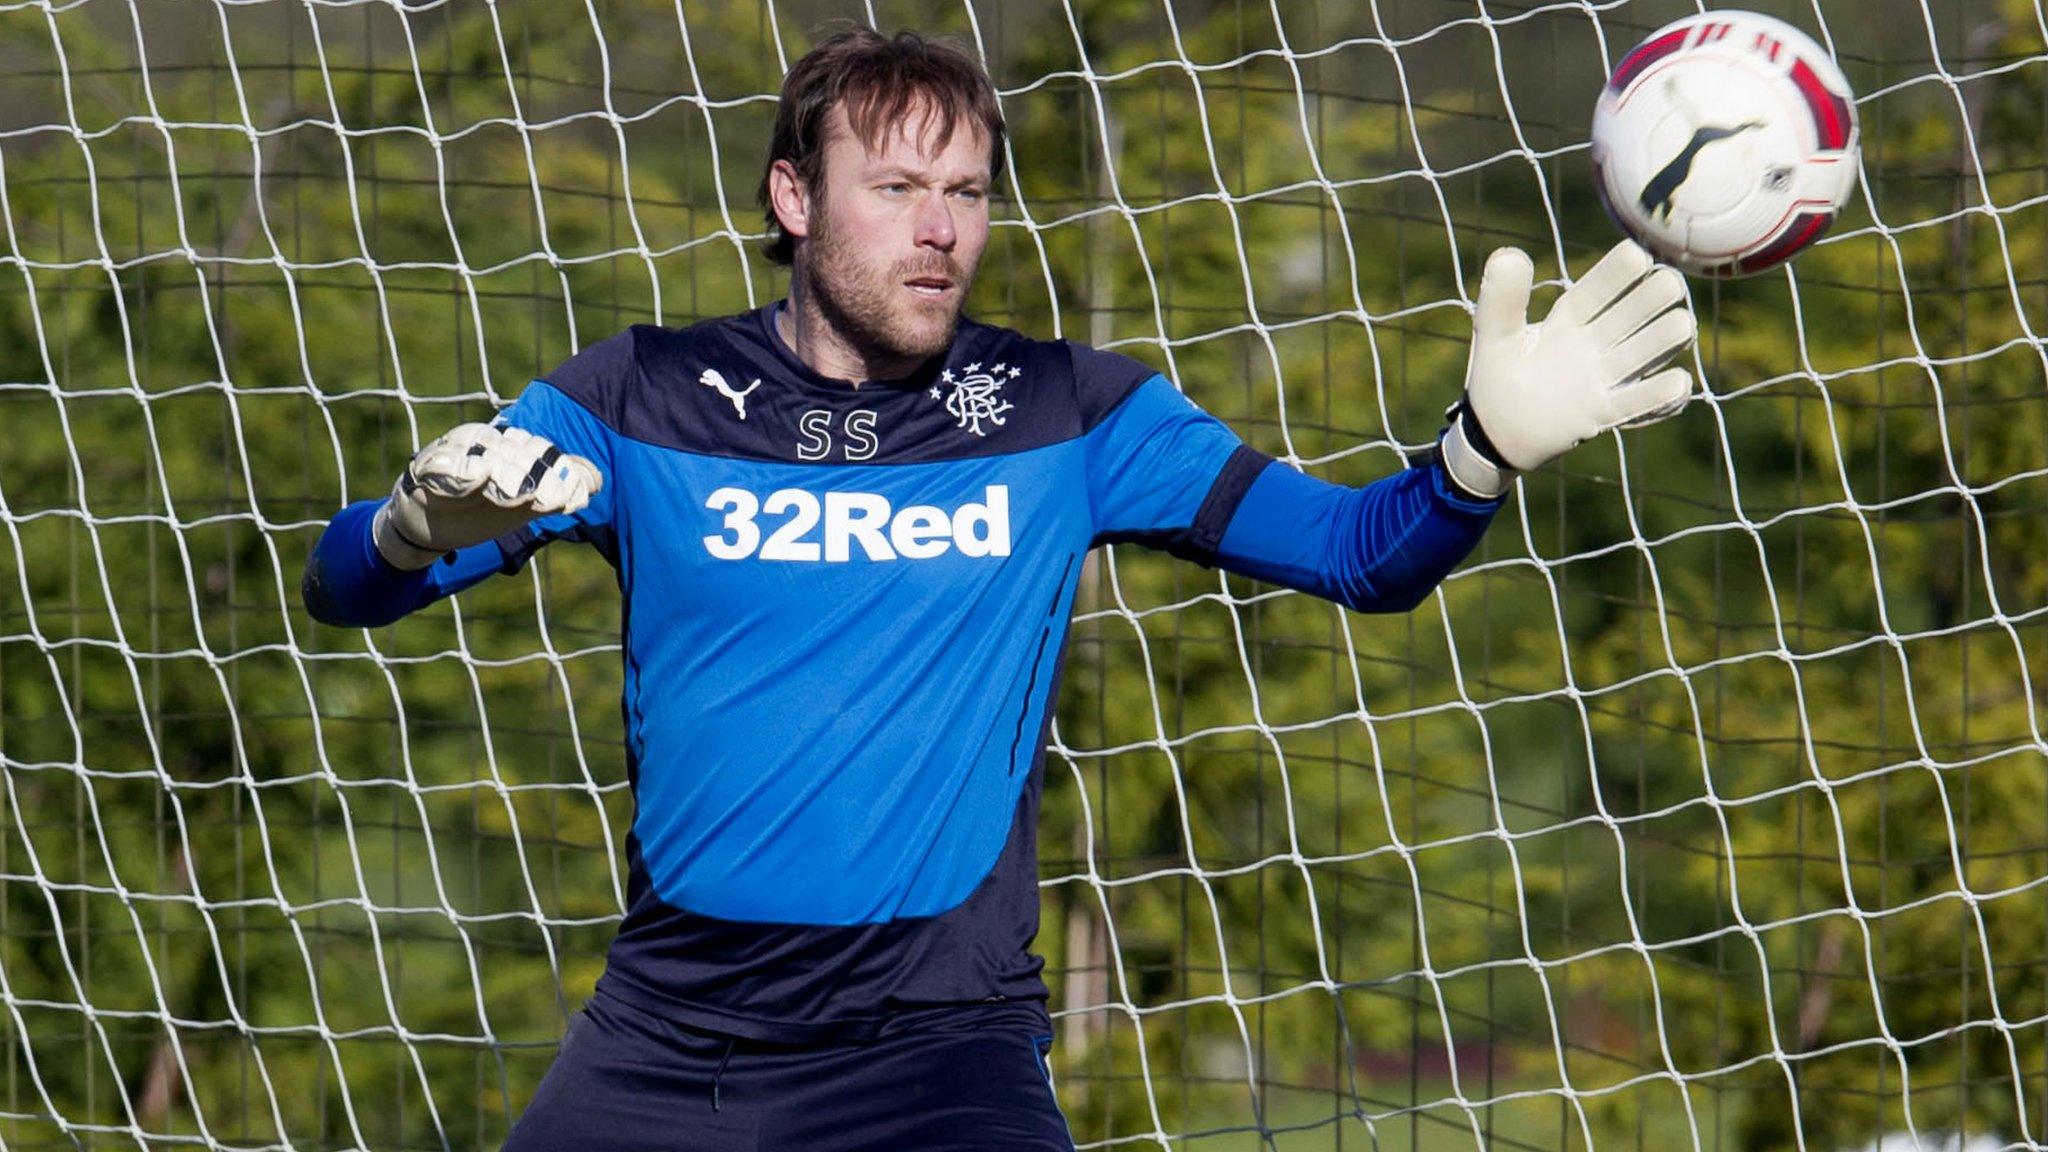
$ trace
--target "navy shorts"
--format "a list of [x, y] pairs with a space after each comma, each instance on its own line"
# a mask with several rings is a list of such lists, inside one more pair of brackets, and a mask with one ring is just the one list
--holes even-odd
[[690, 1031], [602, 993], [572, 1020], [554, 1063], [503, 1147], [511, 1152], [1063, 1152], [1074, 1147], [1052, 1089], [1045, 1061], [1051, 1040], [1034, 1005], [988, 1005], [930, 1014], [869, 1041], [777, 1045]]

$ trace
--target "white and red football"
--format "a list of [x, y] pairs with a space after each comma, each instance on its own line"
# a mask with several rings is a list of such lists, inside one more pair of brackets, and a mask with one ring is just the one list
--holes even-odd
[[1784, 21], [1747, 11], [1714, 11], [1679, 20], [1658, 30], [1622, 59], [1598, 99], [1592, 126], [1592, 155], [1597, 186], [1607, 211], [1621, 229], [1663, 260], [1694, 274], [1719, 277], [1747, 276], [1784, 263], [1824, 234], [1854, 189], [1858, 169], [1859, 137], [1853, 95], [1838, 66], [1814, 40]]

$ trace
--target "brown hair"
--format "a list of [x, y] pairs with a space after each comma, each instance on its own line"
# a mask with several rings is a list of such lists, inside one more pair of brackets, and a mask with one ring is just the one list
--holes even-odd
[[937, 115], [935, 146], [943, 149], [963, 122], [981, 129], [991, 143], [991, 180], [1002, 175], [1005, 127], [992, 83], [983, 68], [967, 52], [947, 42], [905, 30], [888, 37], [865, 27], [831, 36], [795, 62], [784, 79], [772, 140], [757, 197], [765, 213], [769, 241], [765, 251], [771, 261], [788, 266], [793, 261], [795, 240], [783, 231], [770, 201], [768, 174], [778, 160], [788, 160], [814, 197], [822, 192], [825, 138], [831, 109], [843, 102], [853, 132], [871, 148], [878, 147], [900, 119], [922, 103]]

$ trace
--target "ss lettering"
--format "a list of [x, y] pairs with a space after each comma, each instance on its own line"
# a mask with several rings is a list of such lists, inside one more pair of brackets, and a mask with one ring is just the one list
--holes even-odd
[[[799, 459], [808, 461], [823, 460], [833, 452], [832, 422], [834, 413], [825, 409], [812, 409], [802, 414], [798, 420], [799, 440], [796, 453]], [[871, 459], [879, 449], [875, 412], [862, 410], [847, 415], [842, 428], [844, 459], [857, 462]]]

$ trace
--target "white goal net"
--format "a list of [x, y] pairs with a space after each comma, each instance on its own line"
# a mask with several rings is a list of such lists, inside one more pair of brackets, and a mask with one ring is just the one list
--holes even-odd
[[[383, 492], [418, 443], [507, 401], [573, 350], [636, 321], [681, 325], [776, 298], [753, 196], [780, 74], [830, 16], [951, 33], [988, 60], [1015, 137], [974, 311], [983, 320], [1100, 344], [1153, 362], [1257, 446], [1319, 475], [1359, 484], [1431, 441], [1458, 386], [1478, 262], [1499, 243], [1528, 247], [1549, 293], [1615, 239], [1590, 187], [1586, 128], [1605, 71], [1648, 31], [1696, 8], [1668, 0], [803, 0], [0, 0], [0, 1147], [492, 1149], [532, 1092], [621, 915], [625, 791], [616, 592], [601, 560], [571, 546], [385, 630], [317, 626], [296, 592], [307, 549], [339, 506]], [[1728, 284], [1693, 281], [1705, 397], [1669, 423], [1593, 442], [1521, 484], [1478, 553], [1413, 614], [1372, 618], [1127, 547], [1097, 554], [1082, 589], [1047, 775], [1041, 858], [1056, 1086], [1082, 1149], [1996, 1149], [2048, 1143], [2048, 239], [2048, 18], [2029, 0], [1756, 0], [1827, 45], [1858, 91], [1865, 170], [1845, 218], [1791, 269]]]

